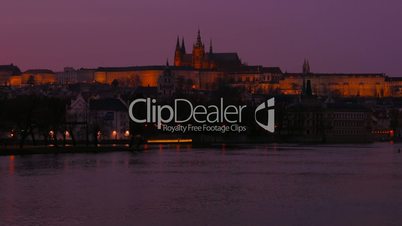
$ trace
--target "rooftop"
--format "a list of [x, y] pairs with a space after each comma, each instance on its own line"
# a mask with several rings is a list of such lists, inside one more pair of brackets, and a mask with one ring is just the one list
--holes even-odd
[[23, 73], [32, 74], [54, 74], [54, 72], [50, 70], [46, 69], [31, 69], [26, 71]]
[[16, 66], [12, 64], [8, 65], [0, 65], [0, 72], [7, 72], [11, 74], [9, 75], [17, 75], [21, 74], [21, 73], [20, 69]]
[[105, 98], [103, 99], [93, 99], [89, 101], [90, 110], [105, 111], [127, 111], [127, 107], [120, 99], [116, 98]]
[[[341, 76], [352, 77], [350, 76], [359, 77], [385, 77], [385, 74], [381, 73], [310, 73], [305, 76], [313, 77], [328, 76]], [[303, 76], [303, 73], [285, 73], [284, 76]]]

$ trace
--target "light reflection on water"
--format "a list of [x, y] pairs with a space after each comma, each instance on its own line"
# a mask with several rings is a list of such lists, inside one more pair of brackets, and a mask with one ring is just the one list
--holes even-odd
[[307, 225], [401, 225], [402, 195], [402, 154], [397, 153], [400, 144], [382, 144], [363, 145], [321, 145], [309, 146], [272, 144], [234, 149], [224, 146], [217, 149], [193, 149], [188, 146], [150, 146], [145, 153], [131, 153], [121, 152], [94, 154], [57, 154], [22, 156], [0, 156], [0, 225], [176, 225]]

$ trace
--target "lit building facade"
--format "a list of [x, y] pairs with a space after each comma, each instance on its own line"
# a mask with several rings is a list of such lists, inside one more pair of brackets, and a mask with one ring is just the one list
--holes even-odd
[[53, 71], [45, 69], [36, 69], [32, 70], [28, 70], [22, 73], [23, 74], [14, 75], [10, 77], [10, 85], [13, 86], [35, 85], [54, 84], [56, 83], [56, 75]]
[[[361, 74], [357, 73], [316, 73], [311, 71], [309, 62], [305, 60], [301, 73], [283, 73], [279, 67], [248, 66], [242, 63], [237, 53], [218, 53], [214, 52], [211, 41], [208, 51], [202, 39], [199, 30], [191, 53], [187, 53], [184, 39], [177, 39], [174, 55], [174, 65], [169, 68], [175, 79], [175, 88], [180, 89], [207, 90], [214, 90], [219, 82], [224, 82], [251, 94], [270, 94], [299, 95], [304, 80], [310, 80], [313, 94], [319, 96], [366, 97], [382, 98], [380, 97], [402, 96], [402, 77], [389, 77], [384, 74], [374, 73]], [[83, 69], [75, 70], [71, 68], [67, 68], [62, 72], [56, 74], [49, 70], [28, 70], [22, 74], [15, 65], [0, 66], [0, 85], [20, 86], [30, 84], [52, 84], [56, 82], [60, 84], [88, 83], [93, 82], [104, 84], [111, 84], [116, 80], [121, 87], [158, 87], [166, 66], [103, 67], [92, 69]]]
[[0, 86], [6, 86], [16, 84], [17, 84], [20, 82], [12, 80], [15, 75], [16, 76], [20, 75], [21, 73], [20, 69], [16, 66], [12, 64], [8, 65], [0, 65]]

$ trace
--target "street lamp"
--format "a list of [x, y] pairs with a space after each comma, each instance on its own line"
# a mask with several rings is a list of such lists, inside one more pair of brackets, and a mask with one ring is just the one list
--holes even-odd
[[125, 137], [128, 137], [130, 134], [129, 130], [126, 130], [124, 134]]

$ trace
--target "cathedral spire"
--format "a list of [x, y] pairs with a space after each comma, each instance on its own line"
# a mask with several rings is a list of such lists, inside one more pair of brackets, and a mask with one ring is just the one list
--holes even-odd
[[306, 59], [305, 58], [303, 65], [303, 74], [309, 74], [310, 72], [310, 68], [309, 61]]
[[202, 47], [203, 44], [202, 43], [200, 32], [199, 28], [198, 30], [197, 39], [196, 46], [198, 47]]
[[166, 66], [164, 70], [164, 75], [166, 75], [170, 76], [172, 73], [171, 72], [171, 68], [170, 67], [168, 57], [166, 61]]
[[301, 93], [303, 97], [306, 93], [306, 79], [305, 81], [306, 77], [305, 79], [307, 72], [307, 61], [308, 60], [304, 59], [303, 66], [302, 80], [303, 80]]
[[185, 54], [186, 54], [186, 50], [185, 45], [184, 37], [182, 37], [181, 48], [182, 53]]
[[182, 60], [184, 53], [182, 53], [182, 48], [181, 50], [180, 44], [179, 37], [177, 37], [176, 47], [174, 57], [174, 66], [181, 66], [182, 62]]
[[179, 35], [177, 38], [176, 47], [176, 51], [179, 50], [180, 50], [180, 48]]

